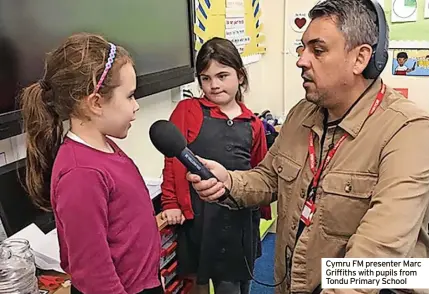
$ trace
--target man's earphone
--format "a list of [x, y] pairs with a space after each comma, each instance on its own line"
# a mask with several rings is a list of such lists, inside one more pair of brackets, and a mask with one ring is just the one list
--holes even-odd
[[376, 13], [377, 20], [376, 22], [378, 29], [378, 34], [377, 43], [372, 46], [373, 52], [370, 60], [367, 66], [363, 72], [363, 76], [367, 79], [376, 79], [381, 73], [384, 69], [387, 63], [388, 59], [388, 50], [387, 46], [388, 42], [387, 23], [383, 8], [381, 6], [376, 0], [367, 0], [373, 7]]

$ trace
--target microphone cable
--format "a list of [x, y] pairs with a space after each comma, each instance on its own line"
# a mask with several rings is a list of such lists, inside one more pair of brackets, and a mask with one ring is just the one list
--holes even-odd
[[[244, 236], [245, 238], [244, 229], [241, 230], [242, 235], [241, 237], [242, 241], [243, 255], [244, 259], [247, 269], [248, 273], [254, 282], [255, 282], [260, 285], [271, 288], [275, 288], [281, 285], [286, 279], [289, 270], [286, 261], [286, 270], [285, 274], [281, 280], [280, 282], [273, 284], [265, 283], [260, 281], [255, 278], [250, 268], [245, 252], [245, 243]], [[252, 216], [253, 212], [251, 210], [250, 213], [250, 223], [251, 225], [253, 221]], [[250, 234], [252, 235], [252, 231]], [[261, 242], [262, 244], [262, 239]]]
[[[241, 238], [242, 244], [243, 256], [246, 266], [248, 273], [252, 279], [254, 281], [258, 284], [266, 287], [273, 288], [280, 286], [286, 279], [289, 270], [287, 266], [286, 264], [286, 270], [285, 274], [281, 280], [280, 282], [273, 284], [265, 283], [260, 281], [255, 278], [250, 268], [249, 263], [246, 256], [245, 249], [245, 236], [244, 229], [242, 229], [241, 232]], [[241, 210], [246, 209], [246, 208], [242, 207], [241, 208], [235, 198], [230, 195], [228, 191], [228, 194], [226, 198], [230, 199], [234, 204], [237, 210]], [[252, 216], [253, 212], [251, 210], [249, 216], [251, 227], [253, 222]], [[252, 232], [249, 233], [252, 235]], [[262, 244], [262, 239], [261, 242]]]

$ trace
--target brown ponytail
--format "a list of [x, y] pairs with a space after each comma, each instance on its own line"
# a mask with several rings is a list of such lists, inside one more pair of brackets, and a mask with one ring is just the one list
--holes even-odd
[[59, 147], [61, 143], [63, 131], [63, 124], [58, 114], [56, 114], [54, 107], [44, 101], [52, 101], [49, 96], [53, 94], [51, 89], [46, 90], [42, 89], [41, 83], [36, 83], [23, 90], [21, 98], [21, 104], [27, 143], [26, 184], [27, 190], [36, 205], [45, 209], [50, 209], [50, 178], [52, 166]]
[[[81, 103], [82, 99], [93, 93], [97, 83], [103, 72], [109, 55], [110, 45], [102, 36], [86, 33], [78, 33], [69, 37], [57, 48], [46, 55], [44, 79], [24, 89], [21, 95], [21, 107], [24, 123], [24, 130], [27, 134], [27, 145], [26, 188], [35, 205], [45, 209], [51, 209], [50, 198], [50, 188], [51, 172], [54, 161], [62, 140], [63, 132], [63, 121], [76, 117], [87, 119], [86, 112]], [[133, 64], [131, 57], [125, 49], [117, 45], [116, 56], [112, 67], [108, 73], [98, 94], [110, 99], [113, 90], [118, 84], [119, 70], [124, 64], [129, 63]]]

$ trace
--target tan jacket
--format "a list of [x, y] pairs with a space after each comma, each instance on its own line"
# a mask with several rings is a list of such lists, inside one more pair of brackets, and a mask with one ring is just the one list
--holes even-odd
[[[373, 257], [429, 257], [429, 238], [428, 234], [429, 212], [429, 115], [388, 86], [384, 99], [373, 115], [367, 119], [368, 112], [381, 86], [379, 79], [340, 124], [333, 139], [334, 128], [329, 128], [326, 136], [324, 151], [333, 142], [337, 141], [346, 131], [349, 135], [339, 148], [322, 175], [317, 192], [316, 200], [317, 208], [311, 225], [305, 229], [295, 245], [300, 216], [312, 177], [308, 157], [308, 140], [310, 128], [317, 134], [315, 144], [317, 161], [320, 155], [320, 140], [323, 130], [323, 114], [320, 108], [304, 100], [300, 102], [291, 110], [278, 138], [261, 164], [251, 171], [231, 172], [232, 183], [231, 194], [241, 206], [262, 205], [278, 200], [278, 209], [275, 270], [275, 281], [280, 282], [285, 275], [288, 262], [292, 266], [283, 284], [276, 288], [276, 293], [311, 293], [321, 282], [321, 257], [348, 257], [352, 258]], [[376, 293], [380, 290], [326, 290], [322, 293]]]

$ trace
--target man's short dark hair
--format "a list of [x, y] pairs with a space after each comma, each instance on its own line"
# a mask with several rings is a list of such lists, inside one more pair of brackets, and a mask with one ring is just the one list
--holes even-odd
[[[372, 3], [368, 0], [327, 0], [318, 3], [313, 7], [309, 13], [310, 19], [315, 19], [321, 17], [330, 17], [334, 19], [339, 29], [343, 33], [346, 40], [346, 46], [348, 50], [352, 49], [363, 44], [374, 45], [377, 43], [378, 37], [377, 16]], [[388, 40], [386, 43], [386, 49], [388, 49]]]

